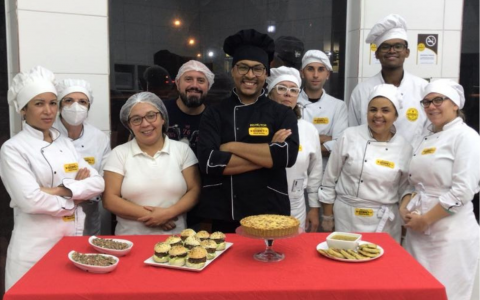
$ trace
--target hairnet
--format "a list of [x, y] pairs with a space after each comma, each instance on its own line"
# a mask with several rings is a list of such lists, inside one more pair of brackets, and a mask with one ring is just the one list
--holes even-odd
[[202, 72], [205, 76], [207, 79], [209, 83], [209, 89], [211, 88], [214, 82], [214, 78], [215, 76], [209, 69], [209, 68], [202, 63], [198, 61], [194, 60], [190, 60], [182, 65], [179, 70], [175, 79], [177, 82], [185, 72], [191, 71], [195, 71]]
[[368, 99], [369, 99], [368, 103], [370, 103], [374, 98], [379, 97], [383, 97], [389, 99], [392, 103], [397, 111], [398, 112], [401, 108], [402, 110], [402, 101], [403, 97], [401, 93], [398, 89], [398, 88], [391, 84], [381, 84], [376, 86], [375, 86], [371, 93], [370, 94]]
[[158, 109], [162, 116], [165, 121], [162, 127], [162, 131], [164, 134], [167, 132], [169, 120], [167, 110], [163, 102], [159, 97], [154, 94], [150, 92], [141, 92], [131, 96], [122, 107], [120, 111], [120, 120], [125, 127], [130, 130], [130, 128], [128, 124], [128, 120], [132, 109], [136, 104], [141, 103], [148, 103]]
[[465, 101], [464, 89], [461, 85], [454, 81], [449, 79], [441, 79], [433, 81], [426, 86], [423, 95], [424, 99], [429, 93], [438, 93], [443, 95], [447, 97], [451, 100], [461, 109], [464, 107]]
[[21, 110], [31, 100], [36, 96], [43, 93], [50, 92], [57, 95], [57, 91], [55, 87], [55, 75], [49, 70], [40, 66], [36, 66], [27, 72], [18, 73], [13, 79], [8, 92], [8, 101], [9, 105], [13, 106], [19, 114]]
[[373, 26], [366, 39], [366, 43], [373, 43], [379, 47], [384, 41], [392, 39], [400, 39], [408, 41], [406, 21], [400, 15], [394, 14], [390, 14], [383, 19], [378, 22]]
[[309, 64], [314, 62], [318, 62], [323, 64], [329, 71], [332, 71], [332, 68], [329, 57], [323, 52], [319, 50], [308, 50], [304, 55], [302, 59], [302, 65], [301, 69], [303, 69]]
[[90, 105], [93, 104], [93, 93], [91, 89], [90, 85], [87, 81], [80, 79], [64, 79], [56, 84], [56, 88], [58, 93], [58, 98], [60, 101], [66, 96], [71, 93], [78, 92], [80, 92], [86, 95], [90, 101]]
[[297, 69], [283, 66], [282, 66], [278, 68], [274, 68], [270, 69], [271, 73], [269, 77], [267, 77], [266, 81], [268, 85], [268, 89], [271, 90], [276, 86], [279, 82], [288, 81], [292, 82], [296, 84], [299, 89], [301, 85], [301, 79], [299, 71]]

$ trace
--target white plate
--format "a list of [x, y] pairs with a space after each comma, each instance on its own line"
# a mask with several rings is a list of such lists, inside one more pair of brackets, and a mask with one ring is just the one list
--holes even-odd
[[91, 236], [88, 240], [90, 245], [96, 250], [102, 253], [118, 256], [123, 256], [130, 252], [133, 246], [133, 242], [127, 240], [121, 239], [110, 239], [114, 241], [125, 243], [129, 245], [128, 248], [121, 250], [110, 249], [98, 246], [93, 244], [93, 239], [100, 238], [95, 236]]
[[[329, 256], [326, 255], [319, 252], [319, 254], [330, 259], [347, 262], [351, 263], [355, 263], [368, 262], [375, 260], [382, 256], [384, 253], [384, 249], [378, 245], [377, 244], [377, 248], [380, 250], [380, 254], [374, 258], [361, 260], [354, 260], [337, 258]], [[324, 250], [328, 250], [328, 246], [326, 241], [319, 244], [318, 244], [316, 248], [318, 253], [318, 249]], [[365, 241], [361, 241], [360, 240], [359, 245], [370, 243], [370, 242]]]
[[150, 265], [157, 267], [163, 267], [168, 268], [185, 270], [190, 271], [194, 271], [199, 272], [206, 268], [207, 266], [215, 260], [226, 251], [234, 244], [226, 241], [226, 246], [225, 250], [220, 251], [216, 251], [216, 257], [211, 260], [207, 260], [204, 266], [203, 267], [198, 269], [192, 268], [185, 266], [177, 266], [168, 264], [168, 262], [164, 263], [158, 263], [153, 260], [153, 256], [148, 258], [144, 262], [145, 264]]
[[68, 258], [72, 261], [75, 266], [85, 271], [93, 273], [107, 273], [112, 271], [117, 267], [119, 260], [119, 258], [115, 256], [106, 254], [90, 253], [83, 253], [81, 254], [92, 255], [101, 255], [114, 258], [116, 261], [116, 263], [110, 266], [97, 266], [82, 264], [73, 260], [72, 256], [76, 251], [71, 250], [68, 254]]

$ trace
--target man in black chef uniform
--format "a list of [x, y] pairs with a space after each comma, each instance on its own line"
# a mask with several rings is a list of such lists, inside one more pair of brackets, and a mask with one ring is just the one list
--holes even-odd
[[[295, 163], [299, 147], [299, 141], [296, 116], [291, 109], [267, 98], [264, 86], [275, 49], [274, 42], [268, 35], [260, 33], [252, 29], [247, 29], [228, 37], [224, 42], [223, 50], [233, 58], [231, 73], [235, 85], [232, 95], [216, 106], [208, 107], [201, 119], [197, 154], [202, 175], [202, 191], [198, 208], [198, 215], [212, 220], [212, 231], [234, 232], [239, 225], [239, 220], [246, 216], [267, 213], [290, 215], [290, 205], [285, 168], [291, 166]], [[276, 142], [285, 138], [285, 142]]]

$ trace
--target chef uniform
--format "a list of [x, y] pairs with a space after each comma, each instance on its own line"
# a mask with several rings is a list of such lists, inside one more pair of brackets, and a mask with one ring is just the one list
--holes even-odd
[[[245, 216], [267, 213], [290, 215], [290, 202], [288, 196], [288, 187], [285, 168], [290, 167], [295, 163], [299, 147], [297, 123], [295, 115], [291, 109], [283, 105], [277, 103], [266, 97], [263, 89], [256, 101], [245, 105], [239, 97], [235, 88], [231, 96], [223, 100], [216, 106], [210, 106], [204, 112], [200, 125], [200, 134], [197, 152], [203, 185], [198, 208], [198, 215], [202, 217], [229, 222], [229, 228]], [[233, 57], [233, 66], [237, 62], [243, 60], [250, 60], [257, 61], [267, 68], [273, 56], [274, 42], [268, 35], [259, 33], [254, 30], [243, 30], [238, 33], [227, 38], [224, 44], [224, 49], [226, 53]], [[220, 145], [233, 141], [255, 144], [268, 144], [273, 164], [272, 168], [263, 168], [235, 175], [222, 175], [231, 158], [232, 153], [219, 150]], [[274, 135], [279, 129], [291, 129], [292, 133], [285, 142], [279, 143], [271, 142]]]
[[[318, 133], [315, 127], [310, 123], [299, 118], [298, 123], [299, 140], [300, 144], [297, 159], [295, 163], [292, 167], [286, 169], [287, 173], [288, 191], [291, 209], [291, 215], [297, 218], [300, 222], [301, 228], [305, 229], [306, 217], [305, 188], [308, 195], [309, 207], [318, 208], [320, 204], [318, 196], [318, 190], [320, 186], [323, 171], [322, 168], [322, 157]], [[301, 87], [301, 78], [297, 69], [282, 66], [282, 67], [270, 69], [271, 75], [266, 79], [270, 93], [278, 84], [286, 81], [294, 83], [297, 87]]]
[[[80, 137], [74, 140], [68, 137], [68, 131], [61, 119], [70, 124], [68, 117], [63, 115], [63, 110], [60, 113], [53, 126], [60, 131], [63, 136], [68, 138], [74, 145], [77, 151], [99, 174], [103, 173], [102, 168], [111, 150], [109, 137], [103, 132], [85, 121], [87, 114], [82, 115], [77, 113], [75, 117], [80, 119], [77, 121], [84, 126]], [[84, 226], [80, 226], [84, 230], [77, 235], [86, 235], [88, 236], [100, 234], [101, 223], [108, 226], [111, 221], [111, 213], [105, 210], [100, 203], [101, 194], [87, 201], [83, 201], [80, 205], [85, 214]], [[58, 92], [58, 100], [62, 100], [71, 93], [78, 92], [85, 94], [90, 102], [89, 109], [93, 104], [93, 96], [89, 83], [83, 80], [75, 79], [65, 79], [55, 85]], [[102, 234], [111, 234], [106, 230], [102, 230]], [[63, 109], [67, 107], [63, 105]]]
[[[443, 126], [443, 130], [435, 133], [431, 132], [417, 140], [410, 166], [409, 182], [415, 187], [416, 196], [412, 198], [407, 207], [408, 210], [424, 214], [438, 204], [451, 214], [430, 225], [424, 233], [408, 229], [404, 246], [414, 257], [446, 287], [447, 295], [449, 300], [459, 300], [470, 299], [474, 282], [479, 256], [479, 227], [474, 215], [472, 201], [474, 194], [479, 192], [480, 172], [480, 137], [478, 133], [463, 122], [461, 118], [457, 118]], [[465, 100], [462, 87], [450, 80], [437, 80], [427, 86], [424, 95], [431, 93], [439, 93], [451, 99], [460, 109], [464, 106]]]
[[[412, 143], [415, 137], [421, 136], [427, 124], [427, 119], [423, 109], [420, 104], [421, 99], [424, 87], [429, 83], [425, 80], [409, 73], [404, 70], [403, 78], [398, 88], [402, 95], [402, 108], [398, 109], [398, 117], [394, 124], [398, 134], [402, 135], [406, 140]], [[367, 79], [356, 86], [351, 95], [348, 112], [348, 120], [349, 126], [356, 126], [362, 124], [366, 124], [367, 109], [369, 100], [368, 96], [376, 85], [386, 84], [381, 72], [372, 77]], [[374, 25], [366, 39], [366, 43], [372, 43], [379, 47], [384, 42], [391, 39], [401, 39], [408, 41], [406, 24], [404, 19], [398, 15], [389, 15], [386, 18]]]
[[[302, 119], [306, 120], [314, 125], [318, 132], [317, 137], [318, 139], [318, 135], [324, 135], [331, 136], [332, 140], [324, 143], [323, 145], [327, 150], [332, 151], [337, 139], [342, 135], [344, 131], [348, 126], [347, 108], [344, 101], [333, 97], [327, 94], [324, 89], [322, 95], [319, 100], [315, 102], [311, 102], [308, 95], [303, 90], [298, 99], [298, 104], [301, 109]], [[308, 50], [302, 59], [302, 70], [311, 63], [316, 62], [322, 63], [328, 71], [332, 71], [332, 67], [329, 60], [328, 56], [320, 50]], [[323, 168], [326, 168], [329, 157], [323, 157]]]
[[[76, 151], [72, 143], [66, 139], [54, 128], [50, 129], [53, 143], [45, 142], [43, 133], [24, 122], [22, 131], [4, 143], [1, 148], [0, 171], [3, 183], [11, 198], [10, 206], [14, 209], [14, 227], [10, 243], [8, 247], [5, 274], [5, 285], [6, 291], [18, 280], [47, 252], [64, 236], [72, 236], [76, 234], [76, 227], [82, 210], [77, 210], [73, 200], [82, 200], [97, 196], [104, 191], [104, 181], [97, 171], [86, 163]], [[18, 113], [36, 95], [47, 92], [57, 94], [53, 84], [54, 76], [52, 72], [37, 66], [28, 73], [19, 73], [13, 80], [8, 96], [9, 104], [15, 106]], [[40, 190], [41, 187], [55, 187], [62, 185], [72, 191], [72, 198], [51, 195]], [[80, 168], [88, 168], [90, 172], [90, 177], [83, 180], [74, 180], [77, 173]]]
[[[408, 167], [412, 151], [410, 144], [400, 135], [395, 133], [395, 129], [392, 124], [391, 130], [394, 135], [389, 141], [383, 142], [375, 140], [367, 124], [354, 127], [349, 127], [338, 140], [336, 147], [332, 152], [324, 175], [319, 193], [320, 201], [325, 203], [334, 204], [335, 227], [336, 231], [353, 232], [387, 232], [400, 243], [401, 235], [401, 219], [399, 214], [398, 201], [409, 191], [408, 184]], [[399, 107], [399, 96], [397, 89], [392, 85], [382, 85], [375, 88], [370, 95], [370, 99], [380, 96], [387, 98], [393, 103], [395, 107]]]

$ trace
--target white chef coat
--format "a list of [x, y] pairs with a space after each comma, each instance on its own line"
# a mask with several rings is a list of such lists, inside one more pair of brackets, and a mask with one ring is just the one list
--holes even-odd
[[[54, 140], [51, 144], [43, 140], [43, 133], [24, 123], [23, 130], [3, 144], [1, 148], [0, 173], [5, 187], [11, 198], [10, 206], [14, 209], [14, 227], [7, 253], [5, 284], [7, 290], [19, 279], [47, 252], [64, 236], [71, 236], [75, 235], [76, 224], [82, 211], [75, 209], [73, 200], [89, 199], [103, 192], [104, 188], [104, 181], [97, 171], [88, 165], [76, 151], [72, 143], [61, 135], [53, 127], [50, 132]], [[41, 191], [39, 187], [55, 187], [62, 184], [72, 191], [72, 198], [51, 195]], [[90, 178], [78, 181], [74, 180], [78, 169], [87, 167], [90, 171]]]
[[479, 227], [474, 215], [472, 200], [474, 196], [480, 189], [480, 137], [476, 131], [466, 125], [459, 117], [451, 122], [443, 127], [443, 131], [429, 134], [417, 139], [409, 170], [410, 174], [409, 181], [416, 189], [418, 196], [411, 200], [412, 206], [407, 206], [412, 210], [417, 210], [423, 214], [439, 203], [445, 209], [450, 209], [451, 215], [441, 219], [433, 224], [424, 232], [408, 230], [404, 243], [405, 248], [431, 273], [446, 287], [447, 295], [449, 300], [459, 300], [470, 299], [479, 257]]
[[288, 185], [288, 191], [291, 209], [291, 215], [300, 220], [300, 225], [304, 230], [306, 218], [306, 208], [304, 194], [305, 189], [307, 189], [308, 199], [310, 207], [320, 207], [318, 195], [318, 190], [320, 186], [322, 175], [322, 158], [319, 138], [318, 137], [318, 132], [312, 124], [304, 120], [298, 120], [299, 140], [300, 141], [299, 150], [296, 162], [292, 167], [286, 169]]
[[[169, 139], [166, 135], [163, 148], [152, 157], [143, 152], [135, 139], [114, 148], [107, 160], [104, 170], [114, 172], [123, 176], [121, 191], [122, 198], [138, 205], [167, 208], [178, 202], [187, 191], [187, 184], [181, 171], [198, 163], [197, 158], [189, 146], [185, 143]], [[147, 227], [142, 222], [122, 218], [117, 215], [117, 223], [114, 235], [130, 235], [177, 234], [186, 228], [185, 214], [181, 214], [175, 222], [176, 228], [170, 231], [164, 231], [159, 227]]]
[[[427, 81], [421, 78], [404, 71], [404, 76], [398, 89], [402, 93], [401, 108], [397, 108], [398, 118], [394, 123], [397, 133], [401, 134], [411, 144], [416, 137], [421, 136], [429, 122], [426, 116], [423, 108], [420, 103], [423, 96], [423, 90], [428, 83]], [[358, 84], [352, 92], [349, 104], [348, 113], [348, 120], [349, 126], [356, 126], [362, 124], [367, 124], [367, 113], [369, 96], [374, 87], [381, 84], [386, 84], [380, 71], [378, 74]]]
[[[323, 94], [319, 100], [315, 102], [310, 102], [307, 94], [303, 90], [298, 99], [298, 104], [301, 110], [302, 118], [303, 119], [313, 124], [317, 130], [319, 135], [326, 135], [332, 137], [332, 140], [323, 144], [330, 152], [333, 148], [337, 140], [348, 126], [347, 108], [344, 101], [333, 97], [329, 95], [323, 89]], [[323, 168], [325, 168], [328, 161], [328, 157], [323, 157]]]
[[387, 142], [377, 142], [371, 134], [367, 124], [346, 129], [333, 150], [323, 177], [322, 184], [319, 191], [320, 201], [326, 203], [334, 203], [335, 227], [337, 231], [354, 232], [369, 232], [382, 231], [390, 233], [395, 240], [400, 241], [401, 231], [401, 221], [397, 204], [403, 195], [410, 191], [408, 183], [408, 168], [413, 147], [400, 135], [396, 134]]
[[[99, 174], [103, 174], [102, 169], [111, 150], [109, 137], [103, 132], [86, 122], [83, 123], [83, 130], [79, 138], [75, 140], [68, 138], [68, 131], [58, 116], [53, 126], [54, 127], [59, 130], [62, 135], [72, 141], [77, 151], [92, 167], [96, 169]], [[102, 211], [102, 217], [111, 220], [111, 213], [103, 209], [103, 205], [99, 205], [101, 198], [101, 194], [89, 201], [83, 201], [80, 205], [85, 214], [84, 226], [82, 226], [83, 230], [79, 235], [87, 235], [88, 236], [100, 234], [101, 220], [100, 211]], [[105, 234], [111, 234], [107, 232], [102, 232]]]

